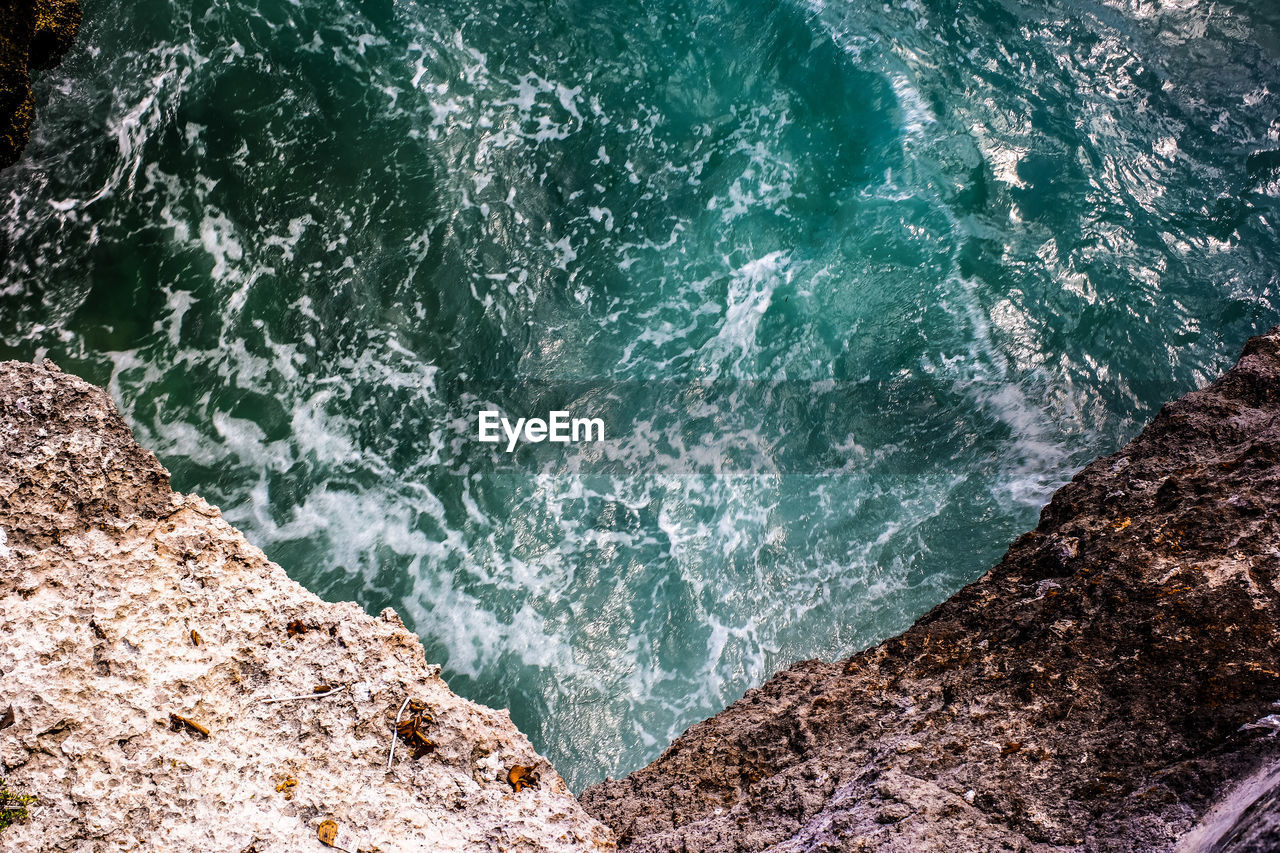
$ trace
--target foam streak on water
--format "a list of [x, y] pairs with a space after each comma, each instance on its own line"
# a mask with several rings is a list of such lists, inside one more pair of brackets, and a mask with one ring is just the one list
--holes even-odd
[[[26, 162], [0, 177], [0, 357], [50, 356], [111, 390], [143, 442], [161, 454], [179, 488], [201, 492], [298, 579], [325, 596], [399, 608], [462, 694], [505, 708], [576, 787], [638, 767], [686, 727], [797, 658], [846, 654], [894, 633], [990, 565], [1072, 470], [1129, 438], [1163, 401], [1214, 377], [1251, 332], [1275, 324], [1280, 183], [1280, 15], [1264, 2], [965, 2], [498, 0], [451, 4], [406, 0], [185, 0], [117, 6], [88, 0], [82, 41], [62, 68], [40, 81], [40, 122]], [[522, 418], [562, 406], [607, 420], [604, 446], [531, 448], [512, 457], [471, 440], [481, 406]]]

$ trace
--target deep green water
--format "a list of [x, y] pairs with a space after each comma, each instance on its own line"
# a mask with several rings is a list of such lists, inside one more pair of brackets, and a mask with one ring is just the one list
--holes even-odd
[[[0, 176], [0, 358], [45, 355], [112, 390], [143, 443], [159, 452], [180, 489], [201, 492], [296, 578], [326, 597], [400, 610], [459, 693], [505, 708], [576, 787], [641, 766], [678, 733], [797, 658], [848, 654], [896, 632], [989, 566], [1071, 471], [1128, 440], [1165, 400], [1208, 381], [1232, 361], [1248, 334], [1279, 322], [1280, 7], [1268, 2], [768, 2], [761, 0], [362, 2], [351, 0], [87, 0], [83, 38], [61, 69], [39, 79], [39, 128], [24, 164]], [[530, 447], [513, 456], [474, 441], [476, 411], [492, 405], [517, 418], [560, 406], [607, 421], [606, 445]]]

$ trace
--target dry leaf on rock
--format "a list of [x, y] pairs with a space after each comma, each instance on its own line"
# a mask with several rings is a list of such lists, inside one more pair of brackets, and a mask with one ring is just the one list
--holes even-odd
[[539, 782], [539, 774], [534, 767], [520, 765], [515, 765], [509, 770], [507, 778], [513, 789], [517, 793], [528, 787], [536, 787]]
[[338, 824], [329, 818], [319, 824], [317, 831], [318, 839], [327, 846], [334, 847], [336, 842], [338, 831]]
[[434, 718], [426, 710], [425, 704], [412, 699], [407, 705], [414, 714], [396, 724], [396, 734], [407, 746], [413, 750], [413, 757], [418, 760], [437, 746], [426, 734], [425, 729], [434, 722]]

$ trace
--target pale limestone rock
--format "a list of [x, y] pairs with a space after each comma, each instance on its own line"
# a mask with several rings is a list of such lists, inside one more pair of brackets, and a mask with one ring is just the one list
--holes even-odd
[[[339, 826], [336, 846], [351, 851], [606, 850], [614, 848], [611, 833], [584, 813], [559, 777], [514, 727], [509, 716], [454, 696], [393, 611], [372, 618], [353, 603], [325, 603], [291, 580], [201, 498], [172, 494], [164, 468], [133, 439], [105, 393], [52, 367], [5, 363], [0, 368], [0, 716], [12, 705], [15, 722], [0, 730], [0, 761], [11, 788], [40, 795], [30, 819], [0, 835], [0, 850], [323, 851], [316, 828], [330, 818]], [[417, 761], [403, 742], [386, 770], [395, 714], [407, 696], [424, 703], [434, 720], [425, 730], [437, 748]], [[541, 784], [515, 793], [505, 775], [516, 764], [537, 767]], [[344, 685], [331, 696], [267, 704], [264, 699], [310, 694], [320, 684]], [[173, 713], [207, 728], [209, 737], [171, 722]], [[291, 636], [290, 623], [307, 629]]]

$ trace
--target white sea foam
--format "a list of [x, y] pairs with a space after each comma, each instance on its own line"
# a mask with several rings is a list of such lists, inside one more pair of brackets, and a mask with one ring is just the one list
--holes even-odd
[[787, 255], [779, 250], [745, 263], [729, 274], [724, 319], [715, 337], [705, 349], [708, 360], [708, 376], [714, 379], [722, 374], [726, 360], [733, 362], [728, 374], [736, 376], [750, 376], [753, 372], [748, 358], [757, 351], [756, 340], [760, 322], [770, 306], [773, 294], [777, 287], [790, 281]]

